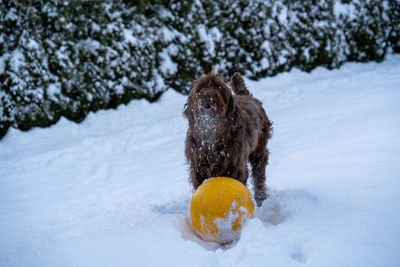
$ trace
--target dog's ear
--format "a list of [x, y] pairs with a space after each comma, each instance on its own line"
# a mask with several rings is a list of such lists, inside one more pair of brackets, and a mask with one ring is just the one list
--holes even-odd
[[232, 94], [230, 94], [227, 101], [227, 108], [225, 114], [227, 116], [231, 116], [235, 114], [235, 107], [236, 109], [234, 99]]
[[192, 89], [187, 99], [187, 101], [184, 106], [184, 109], [183, 114], [186, 118], [190, 120], [192, 119], [194, 115], [193, 104], [194, 101], [193, 96], [192, 96], [195, 90], [193, 89]]
[[184, 107], [183, 114], [185, 117], [189, 118], [191, 112], [190, 109], [190, 96], [189, 96], [186, 103], [185, 103]]
[[247, 89], [243, 78], [241, 74], [237, 72], [235, 72], [231, 77], [229, 83], [233, 91], [238, 95], [251, 95], [251, 94], [248, 89]]
[[184, 109], [183, 114], [187, 119], [192, 120], [194, 115], [194, 112], [192, 107], [192, 103], [193, 101], [191, 97], [189, 95], [187, 103], [184, 105]]

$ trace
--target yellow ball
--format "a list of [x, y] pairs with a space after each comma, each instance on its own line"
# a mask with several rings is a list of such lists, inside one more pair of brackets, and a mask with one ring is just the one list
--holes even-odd
[[203, 239], [207, 241], [212, 241], [220, 243], [227, 243], [239, 239], [242, 226], [247, 219], [253, 217], [254, 211], [254, 205], [250, 191], [240, 182], [234, 179], [226, 177], [217, 177], [206, 181], [198, 187], [193, 196], [190, 205], [190, 215], [192, 223], [198, 235]]

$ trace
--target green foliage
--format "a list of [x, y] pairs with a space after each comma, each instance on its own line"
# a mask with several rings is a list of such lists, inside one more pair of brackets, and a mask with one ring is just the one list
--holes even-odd
[[78, 122], [84, 119], [89, 112], [101, 109], [114, 108], [135, 98], [145, 98], [153, 102], [167, 89], [171, 88], [187, 94], [194, 79], [212, 69], [227, 79], [234, 71], [240, 71], [249, 78], [256, 79], [286, 71], [294, 67], [309, 71], [318, 66], [336, 68], [348, 61], [381, 61], [389, 51], [400, 52], [400, 3], [394, 0], [327, 0], [317, 1], [269, 0], [165, 1], [131, 0], [109, 1], [60, 1], [56, 0], [40, 1], [14, 0], [0, 1], [0, 138], [5, 135], [9, 127], [27, 130], [36, 126], [44, 127], [53, 124], [62, 116]]

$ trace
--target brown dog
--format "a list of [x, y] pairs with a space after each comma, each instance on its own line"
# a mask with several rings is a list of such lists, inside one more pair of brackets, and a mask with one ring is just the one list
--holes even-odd
[[[196, 80], [184, 108], [184, 115], [188, 120], [189, 126], [185, 143], [185, 153], [190, 169], [190, 181], [195, 189], [206, 179], [223, 176], [235, 178], [246, 185], [248, 177], [248, 162], [250, 162], [252, 173], [255, 199], [259, 207], [267, 197], [265, 182], [265, 169], [268, 162], [269, 152], [266, 146], [272, 134], [272, 125], [265, 112], [260, 101], [253, 97], [246, 87], [243, 78], [239, 73], [235, 73], [227, 84], [223, 79], [211, 72], [211, 73]], [[231, 88], [235, 94], [231, 93]]]

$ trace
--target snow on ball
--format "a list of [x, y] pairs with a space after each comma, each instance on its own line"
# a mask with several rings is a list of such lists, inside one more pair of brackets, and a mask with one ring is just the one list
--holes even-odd
[[250, 191], [240, 182], [234, 179], [226, 177], [217, 177], [206, 181], [198, 187], [193, 196], [190, 205], [190, 213], [191, 221], [198, 235], [204, 240], [217, 242], [223, 244], [239, 239], [242, 226], [247, 219], [253, 217], [254, 211], [254, 205]]

